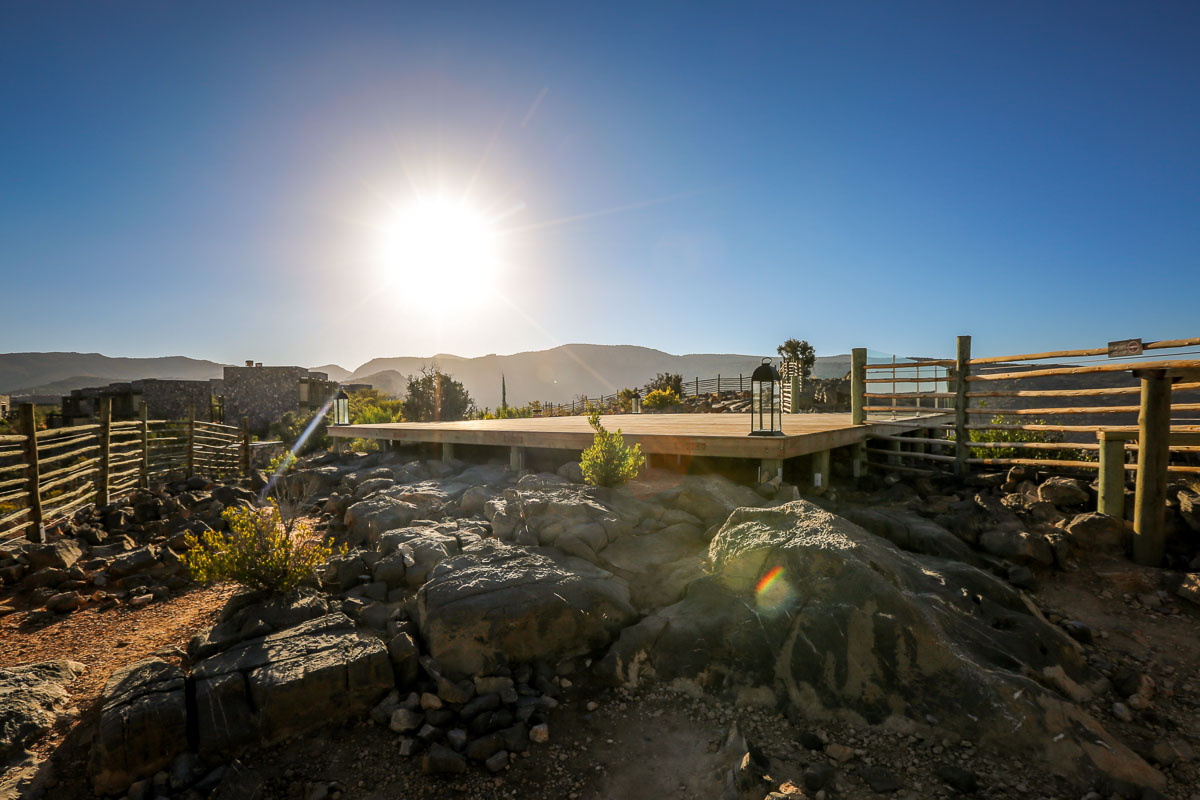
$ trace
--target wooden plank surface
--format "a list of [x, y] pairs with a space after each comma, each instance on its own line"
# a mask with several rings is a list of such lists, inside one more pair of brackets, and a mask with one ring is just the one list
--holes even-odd
[[[898, 426], [883, 420], [854, 426], [850, 414], [783, 414], [784, 437], [751, 437], [749, 414], [631, 414], [602, 416], [602, 424], [610, 431], [621, 429], [627, 444], [640, 444], [646, 453], [749, 458], [789, 458], [854, 444], [876, 434], [897, 434], [909, 428], [914, 417], [907, 417], [908, 425]], [[364, 438], [396, 441], [582, 450], [591, 445], [594, 436], [584, 416], [544, 418], [333, 426], [328, 431], [335, 438]], [[930, 425], [941, 424], [949, 415], [931, 414], [928, 418]]]

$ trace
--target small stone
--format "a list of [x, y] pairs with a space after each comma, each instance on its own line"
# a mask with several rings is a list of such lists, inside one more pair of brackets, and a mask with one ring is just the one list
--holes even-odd
[[443, 707], [443, 700], [435, 694], [424, 692], [420, 697], [420, 705], [423, 710], [439, 709]]
[[389, 727], [393, 732], [402, 733], [417, 729], [423, 721], [424, 715], [420, 713], [403, 708], [399, 708], [393, 712], [389, 723]]
[[854, 758], [855, 754], [853, 748], [839, 743], [835, 743], [827, 746], [825, 753], [839, 763], [845, 763]]
[[485, 766], [490, 772], [495, 773], [499, 772], [506, 768], [508, 764], [509, 758], [508, 752], [504, 750], [500, 750], [485, 761]]
[[154, 597], [152, 594], [143, 594], [132, 598], [129, 602], [130, 607], [135, 608], [144, 607], [153, 601]]
[[468, 738], [467, 730], [460, 728], [456, 728], [447, 732], [446, 738], [448, 745], [457, 751], [461, 751], [466, 745]]
[[462, 755], [441, 744], [435, 743], [424, 757], [422, 764], [423, 771], [432, 774], [460, 773], [467, 771], [467, 761]]
[[805, 770], [803, 778], [805, 786], [811, 791], [815, 792], [826, 786], [833, 776], [835, 771], [834, 767], [826, 762], [818, 762]]
[[1112, 712], [1115, 717], [1120, 720], [1127, 723], [1133, 721], [1133, 715], [1128, 706], [1120, 702], [1114, 702], [1112, 706]]
[[599, 704], [594, 701], [589, 701], [586, 705], [586, 710], [590, 712], [594, 712], [599, 708]]
[[972, 794], [978, 790], [978, 781], [976, 775], [968, 769], [951, 764], [938, 764], [935, 769], [937, 776], [952, 788], [961, 793]]
[[532, 727], [529, 733], [529, 737], [532, 742], [542, 744], [548, 742], [550, 737], [547, 723], [540, 723]]

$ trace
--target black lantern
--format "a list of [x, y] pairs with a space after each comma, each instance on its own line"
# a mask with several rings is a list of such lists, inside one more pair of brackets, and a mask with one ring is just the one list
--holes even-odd
[[782, 388], [780, 372], [772, 365], [769, 358], [764, 358], [761, 365], [755, 369], [751, 377], [752, 387], [751, 410], [751, 425], [750, 436], [782, 436]]
[[344, 389], [339, 388], [339, 390], [335, 396], [333, 402], [333, 425], [349, 425], [349, 398]]
[[642, 411], [642, 399], [639, 391], [635, 389], [631, 398], [631, 411], [635, 414], [640, 414]]

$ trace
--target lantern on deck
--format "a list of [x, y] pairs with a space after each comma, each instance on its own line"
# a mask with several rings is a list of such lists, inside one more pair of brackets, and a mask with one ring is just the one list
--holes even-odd
[[640, 414], [642, 411], [642, 399], [639, 391], [635, 389], [631, 398], [631, 411], [635, 414]]
[[751, 436], [782, 436], [782, 387], [780, 373], [771, 363], [769, 358], [764, 358], [761, 365], [755, 369], [751, 377], [752, 388], [751, 407]]
[[335, 396], [333, 402], [333, 419], [332, 421], [334, 425], [349, 425], [349, 398], [344, 389], [339, 388], [339, 390]]

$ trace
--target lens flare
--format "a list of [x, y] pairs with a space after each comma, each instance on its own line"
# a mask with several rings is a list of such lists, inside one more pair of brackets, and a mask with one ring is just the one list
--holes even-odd
[[260, 503], [264, 500], [277, 482], [279, 478], [297, 459], [298, 452], [331, 408], [334, 398], [330, 397], [328, 401], [315, 413], [284, 459], [281, 460], [280, 464], [260, 493], [259, 498]]
[[755, 591], [755, 600], [759, 608], [765, 610], [778, 610], [786, 607], [792, 596], [792, 589], [784, 575], [784, 570], [782, 566], [776, 565], [766, 572], [758, 582]]

